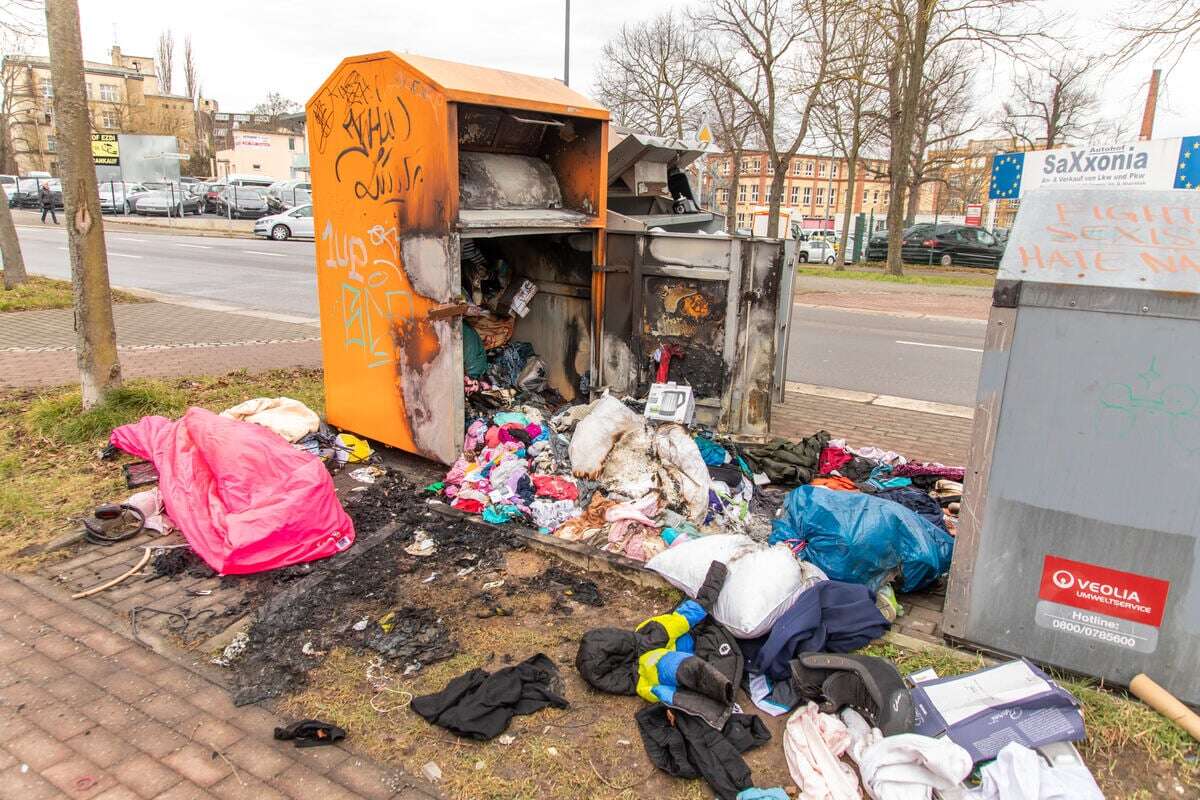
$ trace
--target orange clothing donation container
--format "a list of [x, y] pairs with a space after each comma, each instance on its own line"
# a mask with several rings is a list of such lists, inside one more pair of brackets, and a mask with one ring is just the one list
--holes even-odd
[[558, 81], [416, 56], [383, 52], [344, 59], [308, 102], [307, 111], [327, 418], [333, 425], [431, 459], [452, 464], [461, 448], [464, 421], [462, 316], [465, 310], [460, 263], [464, 242], [482, 238], [540, 288], [514, 337], [532, 343], [547, 362], [547, 382], [569, 400], [579, 395], [579, 377], [588, 371], [593, 336], [591, 303], [594, 266], [603, 263], [606, 210], [608, 112]]

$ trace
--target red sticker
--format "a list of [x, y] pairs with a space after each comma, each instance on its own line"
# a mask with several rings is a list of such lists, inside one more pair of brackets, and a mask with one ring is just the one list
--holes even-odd
[[1156, 627], [1160, 626], [1170, 585], [1168, 581], [1067, 559], [1052, 555], [1046, 555], [1039, 593], [1041, 599], [1088, 610]]

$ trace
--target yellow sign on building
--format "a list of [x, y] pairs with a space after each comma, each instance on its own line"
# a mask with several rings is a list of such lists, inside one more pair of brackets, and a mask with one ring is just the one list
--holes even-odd
[[91, 133], [91, 140], [92, 152], [95, 164], [99, 166], [119, 166], [119, 143], [117, 134]]

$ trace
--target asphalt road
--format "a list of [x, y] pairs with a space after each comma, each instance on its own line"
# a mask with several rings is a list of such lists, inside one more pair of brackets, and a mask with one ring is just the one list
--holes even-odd
[[[313, 318], [317, 317], [315, 280], [314, 244], [310, 241], [275, 242], [267, 239], [240, 239], [126, 230], [106, 230], [110, 279], [114, 286], [149, 290], [271, 312]], [[63, 226], [16, 225], [28, 271], [46, 276], [69, 279], [69, 265], [66, 255], [66, 235]]]
[[[794, 309], [787, 378], [791, 381], [962, 405], [973, 405], [984, 330], [984, 324], [866, 314], [838, 309], [798, 307]], [[298, 317], [317, 318], [313, 243], [304, 241], [275, 242], [264, 239], [235, 239], [141, 231], [107, 230], [110, 281], [114, 286], [140, 289]], [[17, 225], [28, 271], [50, 277], [69, 278], [65, 231], [61, 226]]]
[[794, 307], [788, 359], [788, 380], [799, 382], [973, 407], [986, 326], [980, 322], [901, 317], [876, 313], [862, 313], [830, 308]]

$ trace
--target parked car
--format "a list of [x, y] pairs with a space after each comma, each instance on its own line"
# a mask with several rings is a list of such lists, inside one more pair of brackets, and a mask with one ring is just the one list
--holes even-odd
[[980, 227], [954, 224], [939, 224], [931, 230], [907, 232], [902, 245], [902, 257], [905, 262], [920, 264], [938, 264], [945, 267], [956, 265], [965, 266], [998, 267], [1005, 246], [989, 232]]
[[267, 189], [266, 198], [269, 210], [273, 213], [278, 213], [290, 208], [303, 204], [311, 202], [311, 183], [306, 180], [288, 180], [275, 182]]
[[3, 188], [7, 199], [11, 202], [11, 199], [17, 188], [17, 176], [13, 175], [0, 175], [0, 184]]
[[151, 191], [139, 183], [119, 182], [111, 181], [99, 184], [99, 192], [100, 208], [102, 213], [111, 213], [130, 214], [134, 213], [134, 206], [136, 199]]
[[838, 250], [835, 243], [832, 239], [814, 237], [807, 240], [797, 242], [796, 257], [800, 263], [823, 263], [833, 265], [836, 261]]
[[228, 185], [218, 194], [217, 203], [217, 213], [224, 216], [255, 219], [264, 216], [267, 212], [267, 204], [264, 196], [265, 188]]
[[243, 187], [257, 187], [265, 189], [269, 187], [277, 181], [267, 176], [240, 174], [226, 175], [224, 182], [228, 185]]
[[[866, 261], [883, 261], [887, 260], [889, 232], [884, 229], [879, 229], [871, 234], [868, 240], [865, 255]], [[928, 223], [918, 223], [903, 230], [902, 239], [920, 232], [931, 232], [934, 226]]]
[[199, 197], [186, 191], [179, 185], [168, 184], [166, 188], [155, 188], [137, 197], [131, 201], [134, 212], [142, 216], [151, 215], [180, 216], [189, 213], [199, 215], [202, 211], [201, 201]]
[[262, 217], [257, 220], [254, 227], [254, 233], [278, 241], [283, 241], [293, 237], [314, 238], [314, 223], [311, 204], [303, 204], [282, 213]]
[[218, 182], [210, 182], [205, 184], [205, 190], [202, 196], [203, 197], [204, 211], [208, 213], [218, 213], [218, 197], [220, 192], [225, 188], [226, 184]]
[[10, 207], [31, 208], [40, 208], [40, 189], [43, 183], [49, 183], [52, 194], [57, 191], [57, 195], [54, 196], [56, 208], [62, 208], [61, 182], [53, 178], [38, 176], [22, 176], [17, 179], [16, 186], [9, 200]]

